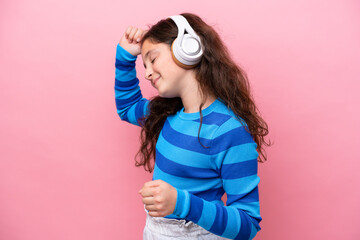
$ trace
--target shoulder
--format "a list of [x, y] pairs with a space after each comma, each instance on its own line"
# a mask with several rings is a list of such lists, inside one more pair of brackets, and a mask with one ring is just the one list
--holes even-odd
[[229, 108], [225, 105], [225, 103], [220, 100], [219, 105], [214, 112], [214, 114], [218, 115], [218, 128], [214, 135], [214, 138], [235, 130], [236, 131], [241, 131], [247, 127], [247, 124], [244, 119], [239, 116], [238, 116]]
[[255, 143], [253, 137], [248, 131], [248, 126], [246, 122], [243, 118], [236, 116], [232, 110], [228, 108], [224, 105], [223, 107], [220, 107], [218, 113], [220, 114], [224, 114], [227, 116], [226, 121], [223, 121], [218, 127], [214, 133], [212, 139], [213, 139], [212, 143], [213, 153], [214, 154], [221, 152], [232, 147], [244, 144], [251, 143]]

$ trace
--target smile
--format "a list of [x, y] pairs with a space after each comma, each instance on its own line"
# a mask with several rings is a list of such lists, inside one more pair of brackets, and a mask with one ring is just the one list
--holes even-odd
[[153, 80], [152, 85], [155, 86], [156, 82], [159, 80], [160, 76], [159, 77]]

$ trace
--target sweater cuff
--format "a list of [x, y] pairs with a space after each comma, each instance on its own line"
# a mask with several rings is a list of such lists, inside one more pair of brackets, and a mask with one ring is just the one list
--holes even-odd
[[130, 53], [126, 50], [118, 43], [117, 45], [116, 54], [116, 58], [121, 61], [135, 61], [137, 58], [137, 56], [135, 56]]
[[190, 195], [188, 191], [179, 189], [175, 189], [177, 190], [177, 199], [175, 209], [173, 213], [175, 215], [181, 218], [185, 218], [187, 216], [190, 209]]

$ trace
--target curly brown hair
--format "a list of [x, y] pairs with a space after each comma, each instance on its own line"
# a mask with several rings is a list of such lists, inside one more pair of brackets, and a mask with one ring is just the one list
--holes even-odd
[[[221, 99], [235, 114], [240, 122], [245, 121], [248, 127], [246, 129], [252, 136], [257, 145], [257, 150], [259, 154], [258, 162], [265, 162], [267, 158], [263, 145], [270, 146], [271, 142], [267, 143], [264, 138], [268, 133], [268, 127], [266, 123], [260, 116], [251, 95], [249, 82], [246, 74], [231, 58], [227, 48], [222, 41], [220, 37], [214, 29], [203, 21], [199, 16], [191, 13], [182, 13], [194, 30], [199, 36], [204, 49], [203, 56], [200, 63], [194, 69], [196, 74], [196, 78], [201, 90], [203, 102], [199, 107], [200, 115], [200, 125], [198, 133], [198, 138], [201, 145], [199, 136], [202, 122], [202, 107], [207, 96], [211, 95]], [[144, 166], [145, 170], [151, 172], [154, 170], [150, 159], [156, 159], [156, 142], [167, 117], [174, 114], [182, 109], [183, 105], [180, 97], [168, 98], [157, 96], [152, 98], [149, 104], [150, 113], [146, 117], [141, 119], [141, 146], [136, 156], [140, 156], [140, 162], [136, 162], [136, 166]], [[147, 39], [154, 43], [165, 43], [170, 46], [177, 36], [178, 32], [178, 28], [172, 19], [166, 18], [151, 26], [141, 40], [141, 46]]]

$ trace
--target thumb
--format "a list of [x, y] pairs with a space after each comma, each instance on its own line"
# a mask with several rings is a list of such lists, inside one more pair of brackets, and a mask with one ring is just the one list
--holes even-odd
[[160, 186], [160, 181], [162, 180], [152, 180], [154, 181], [149, 181], [145, 183], [143, 187], [138, 191], [139, 195], [143, 190], [144, 188], [155, 187]]
[[161, 180], [155, 180], [147, 182], [147, 187], [155, 187], [160, 186], [160, 184]]

